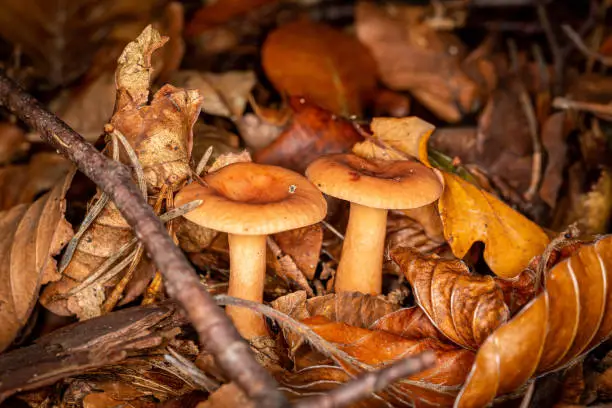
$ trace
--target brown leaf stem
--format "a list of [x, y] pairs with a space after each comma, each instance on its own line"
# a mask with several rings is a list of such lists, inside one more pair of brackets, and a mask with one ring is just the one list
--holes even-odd
[[52, 113], [48, 111], [34, 98], [23, 91], [17, 84], [0, 72], [0, 103], [41, 134], [43, 139], [76, 164], [80, 170], [102, 190], [108, 194], [143, 244], [147, 252], [165, 278], [167, 291], [171, 297], [175, 298], [186, 311], [203, 344], [226, 374], [231, 379], [259, 406], [272, 407], [287, 406], [287, 401], [277, 388], [275, 382], [265, 369], [258, 364], [250, 353], [249, 346], [240, 336], [227, 317], [201, 285], [194, 271], [179, 248], [174, 245], [166, 230], [133, 182], [130, 172], [125, 165], [108, 159]]

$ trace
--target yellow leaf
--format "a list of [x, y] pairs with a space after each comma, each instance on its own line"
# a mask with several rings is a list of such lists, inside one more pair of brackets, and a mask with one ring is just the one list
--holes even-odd
[[445, 238], [449, 243], [455, 256], [462, 258], [476, 241], [481, 241], [485, 244], [484, 259], [495, 274], [503, 278], [512, 278], [520, 273], [534, 256], [540, 255], [550, 240], [540, 227], [517, 212], [492, 195], [479, 189], [473, 185], [455, 175], [443, 172], [445, 183], [445, 190], [438, 203], [438, 207], [443, 225]]
[[359, 156], [370, 159], [374, 158], [386, 160], [405, 160], [408, 155], [418, 159], [427, 166], [431, 167], [427, 157], [427, 145], [429, 138], [436, 127], [417, 117], [407, 117], [405, 118], [374, 118], [371, 123], [371, 128], [374, 134], [370, 139], [353, 146], [353, 153]]

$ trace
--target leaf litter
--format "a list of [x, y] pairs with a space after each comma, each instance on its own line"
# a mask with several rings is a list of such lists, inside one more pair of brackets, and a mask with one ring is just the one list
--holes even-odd
[[[518, 9], [539, 8], [538, 20], [502, 4], [489, 8], [432, 1], [425, 5], [331, 2], [219, 0], [192, 10], [175, 2], [133, 2], [121, 8], [102, 2], [97, 13], [87, 1], [66, 5], [30, 1], [7, 4], [0, 36], [12, 53], [0, 65], [108, 156], [129, 166], [139, 189], [200, 273], [201, 282], [222, 306], [244, 307], [266, 316], [267, 335], [249, 340], [258, 361], [268, 369], [292, 402], [334, 390], [364, 372], [389, 367], [393, 362], [428, 351], [434, 354], [437, 365], [375, 391], [353, 407], [477, 407], [509, 401], [535, 404], [546, 393], [549, 404], [586, 406], [607, 403], [612, 397], [608, 339], [612, 331], [610, 220], [612, 216], [610, 83], [604, 70], [609, 42], [604, 23], [575, 5], [543, 6], [530, 3]], [[74, 176], [71, 164], [40, 144], [32, 130], [2, 112], [0, 135], [0, 288], [0, 359], [4, 367], [0, 398], [36, 406], [168, 406], [222, 407], [252, 404], [234, 383], [229, 383], [205, 349], [198, 347], [188, 322], [166, 296], [161, 276], [115, 206], [100, 190], [92, 195]], [[327, 217], [323, 222], [267, 237], [262, 303], [228, 297], [229, 251], [227, 234], [194, 224], [181, 216], [199, 205], [199, 201], [175, 209], [174, 194], [223, 168], [243, 161], [283, 167], [302, 174], [315, 159], [334, 153], [352, 154], [364, 160], [421, 162], [444, 184], [443, 196], [430, 205], [410, 210], [392, 207], [387, 218], [384, 242], [382, 294], [334, 291], [349, 216], [347, 202], [326, 195]], [[591, 21], [582, 31], [546, 29], [545, 18], [576, 26]], [[528, 31], [534, 24], [544, 28], [546, 41]], [[549, 392], [548, 379], [563, 381], [563, 389]], [[577, 47], [558, 50], [566, 35]]]

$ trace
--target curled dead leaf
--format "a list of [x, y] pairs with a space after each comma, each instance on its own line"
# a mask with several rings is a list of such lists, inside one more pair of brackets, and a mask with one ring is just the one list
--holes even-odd
[[262, 64], [267, 76], [279, 91], [294, 96], [301, 96], [322, 107], [336, 114], [347, 116], [354, 115], [361, 115], [365, 106], [373, 98], [376, 85], [376, 65], [368, 50], [355, 38], [324, 24], [305, 21], [298, 21], [281, 26], [270, 34], [263, 45], [262, 54]]
[[342, 153], [348, 152], [354, 144], [362, 140], [362, 136], [358, 133], [350, 122], [310, 103], [302, 98], [295, 97], [290, 99], [290, 105], [295, 113], [291, 122], [279, 137], [271, 144], [254, 154], [254, 162], [276, 165], [294, 170], [302, 173], [309, 164], [317, 158], [325, 154]]
[[15, 125], [7, 122], [0, 123], [0, 165], [3, 165], [12, 161], [28, 150], [29, 144], [26, 139], [25, 132]]
[[443, 119], [450, 122], [457, 122], [465, 113], [473, 111], [479, 102], [479, 92], [477, 84], [469, 78], [463, 70], [461, 63], [464, 56], [463, 45], [453, 33], [437, 31], [422, 21], [424, 8], [396, 5], [392, 7], [361, 1], [356, 7], [356, 29], [358, 37], [369, 49], [377, 63], [381, 79], [389, 88], [397, 90], [408, 90], [422, 103]]
[[571, 363], [609, 337], [612, 332], [612, 288], [609, 284], [612, 272], [612, 237], [606, 236], [591, 244], [582, 246], [569, 257], [559, 263], [546, 273], [545, 291], [532, 300], [520, 313], [490, 336], [479, 349], [473, 368], [455, 404], [456, 407], [485, 406], [497, 396], [511, 392], [525, 383], [532, 375], [545, 373]]
[[503, 293], [492, 277], [471, 274], [467, 266], [460, 260], [443, 260], [433, 257], [425, 257], [412, 248], [398, 248], [391, 251], [390, 256], [400, 266], [411, 285], [417, 303], [441, 332], [456, 344], [469, 349], [477, 349], [484, 340], [509, 318], [509, 311], [503, 297]]
[[58, 278], [56, 264], [53, 256], [58, 254], [72, 236], [72, 228], [64, 218], [66, 203], [64, 197], [70, 185], [75, 172], [74, 167], [56, 185], [52, 190], [31, 204], [22, 204], [0, 213], [0, 258], [4, 260], [0, 264], [0, 332], [0, 350], [4, 350], [14, 339], [26, 323], [37, 300], [41, 285]]

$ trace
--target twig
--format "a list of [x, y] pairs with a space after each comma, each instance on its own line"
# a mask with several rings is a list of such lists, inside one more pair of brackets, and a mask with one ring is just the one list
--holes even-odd
[[201, 175], [208, 163], [212, 155], [213, 151], [213, 146], [211, 145], [206, 151], [200, 160], [196, 168], [196, 175], [199, 176]]
[[186, 312], [207, 351], [213, 355], [218, 365], [245, 393], [257, 406], [274, 407], [288, 406], [287, 400], [277, 388], [276, 382], [265, 369], [256, 362], [247, 343], [242, 339], [227, 316], [217, 305], [201, 284], [194, 270], [178, 247], [173, 244], [164, 227], [133, 182], [130, 172], [126, 166], [108, 159], [52, 113], [48, 111], [35, 99], [23, 91], [17, 84], [0, 72], [0, 102], [29, 126], [39, 132], [44, 140], [77, 165], [79, 169], [103, 191], [107, 193], [141, 242], [164, 277], [168, 294], [179, 302]]
[[324, 220], [321, 221], [321, 222], [324, 227], [326, 228], [335, 235], [341, 240], [343, 240], [345, 239], [344, 235], [340, 232], [334, 227], [326, 221]]
[[612, 115], [612, 105], [608, 104], [601, 104], [589, 102], [576, 101], [568, 98], [562, 97], [556, 97], [553, 101], [553, 106], [558, 109], [572, 110], [589, 112], [594, 114], [605, 115]]
[[536, 8], [539, 20], [544, 30], [550, 49], [553, 59], [553, 63], [555, 75], [554, 92], [555, 95], [560, 95], [563, 90], [564, 65], [565, 57], [563, 51], [560, 47], [549, 20], [545, 6], [541, 3], [536, 6]]
[[431, 367], [435, 364], [435, 355], [431, 352], [426, 352], [419, 355], [403, 359], [375, 371], [365, 373], [359, 376], [354, 380], [347, 383], [327, 393], [304, 399], [298, 400], [293, 406], [297, 408], [334, 408], [347, 406], [385, 388], [394, 382], [403, 378], [413, 375]]
[[605, 56], [588, 48], [582, 39], [581, 36], [568, 25], [564, 23], [561, 27], [564, 32], [567, 36], [581, 53], [583, 53], [586, 57], [595, 59], [596, 60], [607, 66], [612, 66], [612, 57]]

